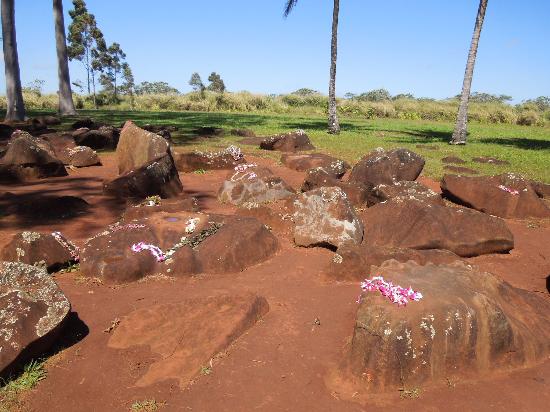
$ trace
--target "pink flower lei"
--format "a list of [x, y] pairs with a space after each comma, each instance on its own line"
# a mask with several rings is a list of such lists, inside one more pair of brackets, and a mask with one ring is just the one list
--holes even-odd
[[[398, 305], [399, 307], [404, 306], [410, 301], [418, 301], [424, 297], [419, 291], [414, 291], [411, 287], [407, 288], [404, 288], [398, 285], [394, 285], [392, 282], [384, 280], [383, 276], [376, 276], [371, 279], [365, 279], [361, 284], [361, 288], [363, 292], [374, 292], [378, 291], [381, 295], [385, 297], [393, 303]], [[362, 296], [359, 296], [357, 303], [361, 303]]]
[[513, 195], [519, 195], [519, 191], [509, 188], [503, 185], [499, 185], [498, 188]]
[[68, 250], [72, 258], [75, 262], [78, 262], [80, 258], [79, 253], [80, 252], [78, 247], [68, 240], [64, 238], [61, 232], [56, 231], [51, 233], [52, 237], [63, 247]]

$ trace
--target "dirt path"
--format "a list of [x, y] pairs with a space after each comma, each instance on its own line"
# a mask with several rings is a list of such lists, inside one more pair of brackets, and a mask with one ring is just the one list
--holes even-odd
[[[31, 411], [128, 411], [133, 402], [148, 399], [166, 402], [163, 411], [229, 411], [359, 411], [363, 410], [464, 411], [544, 411], [550, 403], [550, 361], [531, 369], [526, 369], [479, 382], [453, 382], [422, 388], [419, 399], [401, 399], [398, 392], [359, 401], [363, 397], [335, 384], [330, 377], [351, 337], [359, 288], [357, 284], [331, 282], [322, 277], [321, 270], [332, 256], [332, 252], [321, 248], [307, 249], [294, 247], [288, 239], [280, 238], [280, 251], [269, 261], [238, 274], [202, 276], [176, 280], [151, 280], [118, 287], [112, 287], [83, 281], [77, 273], [55, 275], [78, 317], [71, 320], [66, 334], [82, 334], [78, 342], [56, 355], [48, 362], [48, 376], [37, 388], [25, 396], [24, 403]], [[213, 362], [212, 374], [198, 376], [194, 383], [184, 390], [171, 380], [143, 388], [135, 387], [135, 382], [156, 358], [146, 347], [117, 350], [106, 347], [111, 334], [104, 332], [113, 321], [136, 309], [160, 303], [176, 303], [187, 298], [250, 291], [266, 297], [271, 310], [259, 323], [238, 339], [228, 351]], [[21, 187], [0, 187], [0, 197], [6, 190], [16, 195], [48, 194], [80, 196], [92, 205], [90, 213], [66, 221], [46, 222], [40, 225], [12, 216], [0, 219], [0, 248], [8, 242], [12, 234], [31, 227], [35, 230], [59, 230], [78, 244], [118, 218], [122, 209], [101, 195], [101, 180], [115, 175], [114, 155], [101, 156], [104, 166], [70, 171], [70, 176]], [[516, 238], [516, 248], [508, 255], [494, 255], [475, 258], [471, 262], [498, 275], [515, 286], [548, 295], [545, 280], [550, 273], [550, 224], [545, 222], [507, 221]], [[216, 193], [227, 172], [209, 172], [203, 175], [181, 174], [186, 193], [197, 197], [204, 212], [232, 213], [233, 208], [217, 203]], [[294, 187], [299, 187], [303, 176], [271, 161], [249, 158], [261, 165], [267, 165]]]

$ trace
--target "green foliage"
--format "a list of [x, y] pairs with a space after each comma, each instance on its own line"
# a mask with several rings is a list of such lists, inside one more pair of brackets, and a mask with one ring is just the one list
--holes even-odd
[[70, 60], [76, 60], [81, 61], [88, 75], [87, 85], [88, 95], [91, 91], [90, 76], [93, 83], [95, 72], [100, 71], [102, 67], [101, 56], [107, 48], [102, 32], [97, 26], [95, 16], [88, 11], [84, 0], [73, 0], [74, 9], [68, 11], [72, 20], [68, 28], [68, 34], [67, 38], [68, 42], [68, 55]]
[[40, 79], [35, 79], [27, 84], [26, 86], [22, 88], [22, 92], [32, 93], [39, 97], [42, 95], [42, 91], [45, 83], [45, 81]]
[[46, 378], [46, 372], [44, 369], [44, 362], [34, 360], [25, 366], [23, 371], [19, 376], [7, 381], [0, 381], [0, 412], [7, 412], [15, 409], [18, 405], [18, 395], [25, 391], [32, 389], [41, 381]]
[[[475, 92], [470, 95], [469, 102], [486, 103], [505, 103], [511, 101], [513, 97], [506, 95], [496, 95], [487, 93]], [[460, 95], [457, 95], [456, 98], [460, 100]]]
[[315, 90], [307, 88], [301, 88], [291, 93], [292, 95], [296, 95], [304, 97], [309, 96], [320, 95], [321, 93]]
[[527, 100], [520, 106], [523, 107], [534, 106], [535, 109], [541, 111], [545, 111], [550, 109], [550, 97], [544, 96], [540, 96], [534, 99], [531, 99]]
[[356, 97], [357, 100], [362, 101], [378, 102], [391, 100], [391, 95], [387, 90], [382, 88], [383, 89], [377, 89], [364, 93], [362, 93]]
[[189, 81], [189, 85], [193, 88], [194, 91], [199, 92], [203, 95], [206, 88], [202, 81], [201, 77], [200, 77], [199, 73], [195, 72], [194, 72], [191, 77]]
[[541, 120], [537, 112], [530, 110], [525, 111], [521, 112], [517, 119], [517, 123], [518, 125], [529, 126], [537, 125], [540, 121]]
[[208, 78], [208, 80], [210, 83], [207, 88], [208, 90], [219, 93], [224, 93], [226, 89], [225, 85], [220, 75], [215, 72], [212, 72]]
[[135, 86], [135, 91], [137, 95], [151, 95], [156, 94], [160, 95], [175, 94], [179, 94], [179, 91], [165, 82], [151, 82], [145, 81]]

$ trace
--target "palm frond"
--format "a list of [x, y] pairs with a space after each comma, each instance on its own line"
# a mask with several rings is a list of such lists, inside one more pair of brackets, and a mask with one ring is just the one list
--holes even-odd
[[298, 0], [287, 0], [287, 2], [283, 14], [285, 18], [288, 17], [288, 16], [296, 4], [297, 4]]

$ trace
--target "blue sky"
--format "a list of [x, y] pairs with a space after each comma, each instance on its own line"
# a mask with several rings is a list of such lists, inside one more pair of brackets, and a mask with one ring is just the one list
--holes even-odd
[[[187, 83], [192, 72], [198, 71], [205, 81], [211, 71], [218, 71], [231, 91], [247, 90], [264, 93], [283, 93], [306, 87], [326, 92], [328, 85], [332, 0], [301, 0], [287, 20], [282, 17], [284, 0], [212, 0], [203, 2], [179, 0], [149, 0], [87, 0], [88, 9], [94, 13], [108, 43], [119, 42], [127, 55], [137, 81], [166, 81], [183, 92], [189, 90]], [[479, 0], [341, 0], [337, 89], [338, 95], [384, 87], [393, 94], [410, 92], [419, 97], [444, 98], [459, 93]], [[517, 101], [550, 93], [549, 15], [550, 0], [490, 0], [478, 52], [473, 90], [510, 95]], [[51, 1], [16, 0], [17, 31], [22, 82], [26, 84], [34, 79], [45, 79], [47, 91], [56, 91], [56, 66]], [[70, 62], [72, 80], [86, 79], [81, 63]], [[73, 6], [71, 1], [64, 0], [67, 26], [70, 21], [67, 10]], [[0, 91], [5, 89], [4, 77], [0, 77]]]

